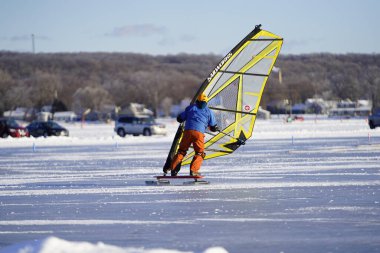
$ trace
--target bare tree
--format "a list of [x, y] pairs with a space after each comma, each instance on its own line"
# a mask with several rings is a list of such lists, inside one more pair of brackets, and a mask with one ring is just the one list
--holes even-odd
[[[120, 53], [30, 54], [0, 51], [0, 112], [11, 109], [15, 106], [31, 106], [38, 107], [52, 103], [56, 95], [64, 104], [69, 105], [87, 106], [95, 108], [104, 103], [113, 102], [118, 106], [124, 107], [131, 102], [145, 103], [156, 112], [162, 105], [165, 98], [171, 98], [173, 103], [178, 103], [184, 98], [193, 96], [209, 73], [222, 57], [215, 55], [192, 55], [184, 54], [164, 56], [153, 56], [141, 54]], [[280, 56], [275, 65], [282, 69], [283, 79], [283, 84], [279, 84], [276, 78], [270, 77], [262, 101], [264, 105], [276, 100], [290, 99], [294, 102], [303, 102], [306, 98], [316, 96], [328, 99], [338, 98], [363, 99], [373, 99], [375, 108], [379, 103], [379, 84], [380, 54], [349, 54], [343, 55], [323, 54]], [[94, 94], [91, 88], [99, 93]]]
[[170, 114], [171, 109], [173, 102], [172, 104], [172, 99], [170, 97], [166, 97], [162, 100], [161, 105], [161, 107], [163, 111], [165, 116], [167, 117], [171, 115]]
[[3, 112], [8, 109], [12, 107], [11, 102], [11, 101], [8, 97], [8, 93], [11, 88], [14, 84], [14, 82], [11, 76], [6, 72], [0, 69], [0, 111], [0, 115], [3, 115]]
[[372, 101], [372, 113], [375, 113], [376, 110], [380, 108], [380, 67], [374, 66], [372, 66], [367, 69], [365, 73], [367, 77], [366, 79], [368, 83], [368, 95], [369, 97]]
[[112, 103], [112, 100], [108, 92], [103, 88], [99, 86], [93, 86], [95, 87], [87, 86], [83, 88], [79, 88], [73, 95], [74, 99], [74, 103], [73, 107], [78, 109], [78, 111], [85, 110], [85, 109], [98, 110], [103, 106], [107, 104]]
[[33, 107], [34, 105], [33, 101], [32, 100], [33, 93], [31, 88], [29, 87], [25, 87], [22, 85], [16, 85], [14, 86], [13, 86], [8, 90], [7, 95], [5, 101], [8, 103], [6, 104], [10, 107], [8, 109], [14, 110], [17, 107]]

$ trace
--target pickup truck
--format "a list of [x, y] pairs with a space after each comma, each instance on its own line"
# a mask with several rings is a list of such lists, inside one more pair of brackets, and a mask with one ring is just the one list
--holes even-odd
[[372, 115], [368, 117], [368, 123], [370, 128], [373, 129], [377, 127], [380, 127], [380, 113], [378, 113], [373, 115]]

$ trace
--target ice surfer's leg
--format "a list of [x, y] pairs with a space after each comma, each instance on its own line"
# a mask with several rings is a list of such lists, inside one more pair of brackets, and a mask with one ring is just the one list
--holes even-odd
[[195, 154], [192, 160], [190, 167], [190, 169], [193, 175], [196, 174], [198, 174], [199, 171], [204, 158], [206, 154], [203, 152], [199, 153], [195, 153]]
[[200, 168], [204, 158], [206, 154], [204, 152], [204, 134], [200, 132], [196, 131], [193, 132], [195, 138], [193, 142], [193, 143], [195, 154], [193, 158], [190, 166], [190, 170], [191, 170], [193, 174], [198, 172]]
[[179, 163], [181, 163], [183, 159], [186, 154], [186, 152], [181, 150], [178, 150], [178, 151], [174, 157], [170, 167], [171, 170], [173, 170], [177, 167]]
[[172, 170], [173, 170], [177, 167], [179, 163], [181, 163], [183, 159], [187, 152], [187, 151], [191, 144], [191, 137], [188, 131], [186, 130], [185, 130], [178, 150], [172, 161], [170, 168]]

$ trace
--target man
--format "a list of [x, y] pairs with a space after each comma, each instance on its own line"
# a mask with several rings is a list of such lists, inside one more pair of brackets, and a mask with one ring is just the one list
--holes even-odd
[[181, 163], [187, 152], [191, 144], [193, 144], [195, 154], [191, 163], [190, 168], [190, 175], [195, 176], [200, 175], [199, 170], [205, 156], [204, 149], [204, 133], [209, 126], [212, 132], [219, 131], [213, 112], [207, 107], [208, 97], [203, 93], [198, 96], [196, 103], [189, 106], [185, 109], [185, 111], [178, 115], [177, 120], [180, 123], [186, 121], [185, 128], [181, 142], [178, 150], [172, 161], [170, 168], [172, 173], [170, 174], [175, 175], [179, 172], [175, 170], [175, 169], [179, 163]]

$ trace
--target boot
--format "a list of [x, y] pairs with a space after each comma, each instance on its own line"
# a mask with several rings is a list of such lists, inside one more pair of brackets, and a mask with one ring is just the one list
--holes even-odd
[[190, 176], [195, 176], [193, 177], [201, 176], [201, 173], [197, 172], [192, 172], [194, 171], [190, 170]]
[[171, 171], [171, 176], [177, 176], [177, 175], [179, 171], [180, 170], [174, 169], [172, 170]]

